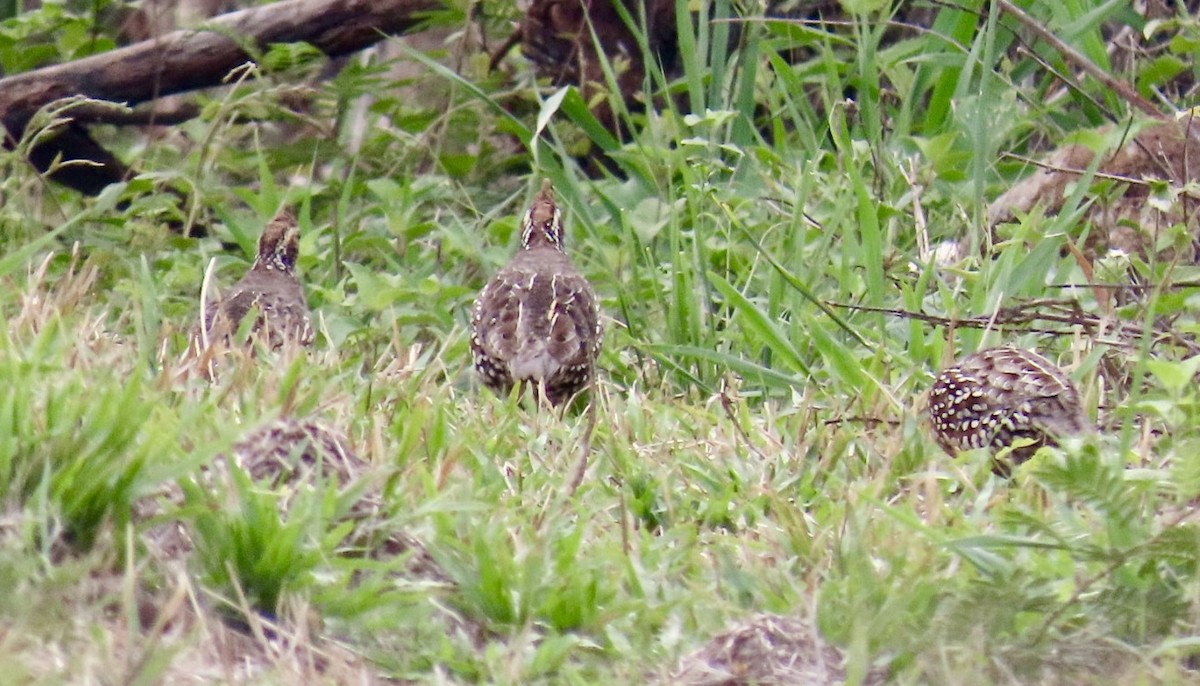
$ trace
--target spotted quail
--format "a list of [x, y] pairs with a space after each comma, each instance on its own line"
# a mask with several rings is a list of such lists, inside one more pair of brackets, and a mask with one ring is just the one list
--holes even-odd
[[577, 272], [564, 250], [562, 217], [547, 179], [521, 222], [521, 247], [511, 261], [483, 288], [473, 307], [471, 347], [476, 370], [484, 384], [504, 395], [516, 384], [528, 382], [554, 406], [569, 400], [591, 383], [603, 333], [595, 295], [588, 281]]
[[266, 341], [271, 348], [279, 348], [289, 341], [307, 345], [313, 341], [313, 331], [304, 293], [295, 275], [295, 268], [298, 252], [299, 230], [296, 217], [284, 208], [267, 224], [259, 240], [257, 256], [252, 266], [239, 282], [222, 295], [205, 303], [202, 321], [198, 323], [192, 336], [195, 349], [202, 350], [217, 342], [228, 344], [241, 325], [242, 320], [252, 311], [258, 313], [250, 332]]
[[1029, 459], [1042, 445], [1056, 445], [1056, 438], [1083, 433], [1089, 429], [1076, 387], [1063, 371], [1037, 353], [1008, 346], [982, 350], [964, 358], [938, 375], [928, 396], [928, 409], [934, 438], [947, 453], [954, 455], [958, 452], [987, 447], [997, 451], [1012, 444], [1017, 439], [1030, 439], [1033, 443], [1012, 449], [1010, 453], [1011, 465], [994, 460], [993, 471], [1000, 475], [1009, 475], [1012, 467]]

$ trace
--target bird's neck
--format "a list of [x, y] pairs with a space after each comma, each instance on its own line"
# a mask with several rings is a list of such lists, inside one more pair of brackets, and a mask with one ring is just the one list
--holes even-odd
[[566, 253], [562, 245], [551, 240], [543, 236], [535, 236], [523, 245], [523, 250], [528, 251], [546, 249], [553, 250], [562, 253]]
[[260, 270], [271, 271], [275, 271], [285, 274], [291, 274], [293, 270], [292, 266], [288, 264], [277, 254], [267, 258], [257, 257], [253, 268]]

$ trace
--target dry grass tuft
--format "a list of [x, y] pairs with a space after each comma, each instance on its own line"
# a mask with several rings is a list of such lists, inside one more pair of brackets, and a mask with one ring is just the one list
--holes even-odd
[[[825, 642], [811, 622], [803, 619], [770, 614], [762, 614], [716, 636], [701, 648], [683, 659], [678, 669], [671, 674], [668, 683], [678, 686], [744, 686], [793, 685], [828, 686], [844, 683], [846, 676], [843, 654], [839, 649]], [[864, 684], [884, 684], [884, 673], [875, 670], [864, 680]]]

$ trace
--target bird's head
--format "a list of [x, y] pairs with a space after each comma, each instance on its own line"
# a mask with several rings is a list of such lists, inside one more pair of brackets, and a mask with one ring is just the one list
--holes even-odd
[[275, 270], [289, 274], [294, 270], [298, 254], [299, 228], [295, 215], [285, 207], [266, 225], [259, 240], [257, 257], [255, 263], [256, 267]]
[[541, 246], [548, 246], [563, 252], [563, 229], [561, 213], [555, 202], [553, 190], [550, 182], [547, 178], [522, 219], [522, 247], [526, 249]]

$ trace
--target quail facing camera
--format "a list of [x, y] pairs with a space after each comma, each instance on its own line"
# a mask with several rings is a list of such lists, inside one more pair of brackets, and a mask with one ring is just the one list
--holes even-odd
[[547, 179], [521, 221], [521, 246], [511, 260], [483, 289], [473, 305], [471, 347], [476, 370], [483, 384], [501, 394], [508, 394], [514, 385], [528, 383], [552, 405], [563, 404], [590, 386], [604, 333], [596, 298], [590, 283], [577, 271], [565, 251], [562, 216], [554, 198], [554, 192]]
[[250, 329], [252, 338], [259, 337], [272, 348], [282, 347], [286, 343], [311, 344], [314, 336], [309, 311], [303, 290], [295, 274], [295, 268], [299, 250], [299, 227], [295, 216], [284, 208], [267, 224], [259, 240], [256, 259], [242, 279], [220, 296], [205, 303], [202, 317], [192, 335], [195, 350], [205, 349], [215, 343], [229, 344], [246, 316], [252, 312], [258, 313]]

